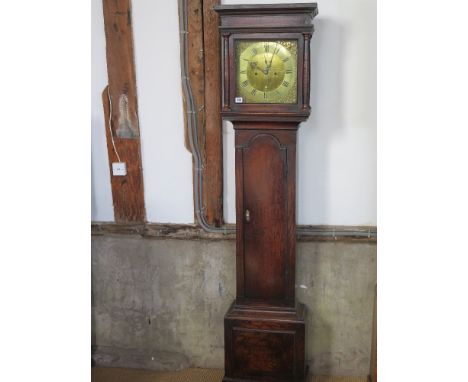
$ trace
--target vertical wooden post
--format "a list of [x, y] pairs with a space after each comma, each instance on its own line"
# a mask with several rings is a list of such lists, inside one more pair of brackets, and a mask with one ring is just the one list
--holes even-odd
[[204, 191], [203, 200], [206, 207], [206, 217], [208, 224], [218, 227], [223, 226], [223, 151], [221, 109], [221, 75], [220, 52], [219, 17], [217, 13], [213, 10], [213, 6], [219, 4], [220, 0], [203, 0], [203, 28], [205, 67], [205, 150], [206, 158], [203, 179], [203, 187]]
[[[188, 23], [187, 28], [188, 43], [187, 48], [188, 52], [188, 62], [189, 66], [187, 75], [190, 80], [192, 90], [193, 102], [195, 106], [195, 110], [189, 110], [196, 114], [197, 122], [199, 128], [197, 133], [197, 137], [203, 157], [205, 156], [204, 147], [205, 143], [203, 134], [204, 120], [204, 93], [205, 95], [204, 70], [203, 39], [203, 0], [187, 0], [187, 19]], [[190, 146], [186, 138], [186, 147], [190, 152]]]
[[[108, 77], [108, 85], [102, 94], [106, 124], [106, 132], [111, 179], [115, 221], [119, 223], [145, 222], [145, 212], [141, 154], [136, 87], [136, 81], [133, 48], [133, 38], [130, 0], [103, 0], [103, 6], [106, 41], [106, 50]], [[127, 176], [112, 176], [112, 162], [126, 162]]]
[[[181, 34], [181, 38], [187, 37], [187, 56], [188, 66], [185, 74], [190, 81], [191, 95], [184, 94], [184, 105], [185, 113], [189, 112], [195, 114], [197, 125], [195, 134], [202, 164], [202, 195], [203, 211], [207, 224], [217, 227], [223, 226], [223, 190], [222, 123], [220, 114], [221, 90], [220, 57], [220, 43], [218, 27], [219, 16], [213, 9], [213, 5], [219, 4], [219, 0], [178, 0], [186, 4], [178, 9], [187, 13], [181, 18], [187, 20], [187, 30]], [[187, 149], [191, 151], [188, 135], [188, 118], [185, 117], [185, 140]], [[194, 110], [187, 110], [189, 103], [193, 105]], [[186, 98], [192, 96], [192, 104]]]

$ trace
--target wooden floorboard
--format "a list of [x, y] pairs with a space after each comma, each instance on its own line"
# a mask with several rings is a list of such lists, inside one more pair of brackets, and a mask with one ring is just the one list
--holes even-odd
[[[178, 372], [156, 371], [116, 368], [99, 368], [97, 367], [92, 369], [92, 382], [221, 382], [224, 372], [222, 369], [186, 369]], [[345, 376], [312, 376], [308, 382], [367, 382], [367, 377]]]

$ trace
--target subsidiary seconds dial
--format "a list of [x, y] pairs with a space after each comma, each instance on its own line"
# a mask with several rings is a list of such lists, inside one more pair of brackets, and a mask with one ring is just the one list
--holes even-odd
[[256, 41], [242, 40], [237, 42], [236, 51], [237, 72], [236, 81], [236, 98], [238, 102], [247, 103], [297, 103], [297, 41]]

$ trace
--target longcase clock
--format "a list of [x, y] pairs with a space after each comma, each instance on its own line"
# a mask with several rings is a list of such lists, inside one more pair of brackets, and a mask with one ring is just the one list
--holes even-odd
[[236, 236], [236, 298], [225, 317], [225, 371], [224, 382], [251, 382], [256, 381], [287, 382], [305, 382], [308, 374], [306, 359], [305, 327], [306, 311], [304, 306], [295, 300], [296, 188], [296, 140], [299, 124], [310, 116], [309, 94], [310, 90], [310, 41], [313, 30], [312, 20], [318, 12], [316, 3], [297, 4], [253, 5], [223, 5], [214, 7], [220, 16], [220, 32], [222, 41], [223, 93], [221, 113], [224, 119], [232, 121], [235, 131], [236, 212], [237, 231]]

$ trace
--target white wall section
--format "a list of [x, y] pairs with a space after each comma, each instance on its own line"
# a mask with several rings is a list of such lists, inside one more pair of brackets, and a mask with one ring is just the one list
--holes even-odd
[[107, 85], [107, 72], [105, 46], [105, 38], [102, 3], [102, 0], [94, 0], [91, 2], [92, 10], [92, 18], [91, 23], [92, 27], [91, 56], [91, 139], [92, 167], [91, 171], [92, 177], [91, 184], [92, 190], [91, 201], [92, 199], [91, 212], [92, 221], [113, 221], [114, 217], [107, 150], [104, 122], [104, 117], [101, 93]]
[[192, 156], [185, 148], [184, 143], [183, 111], [181, 81], [180, 51], [177, 1], [138, 0], [133, 2], [133, 27], [139, 115], [141, 137], [145, 200], [147, 220], [151, 222], [184, 223], [194, 223], [193, 201]]

